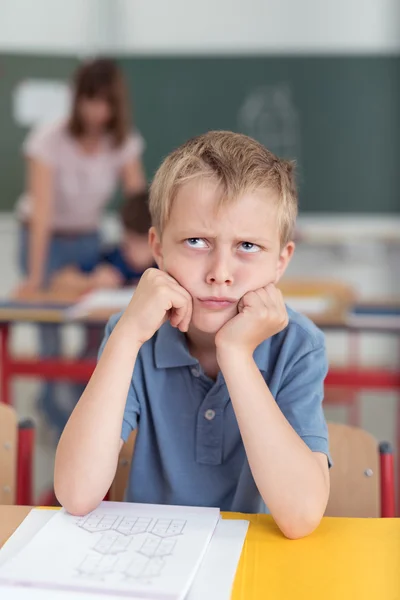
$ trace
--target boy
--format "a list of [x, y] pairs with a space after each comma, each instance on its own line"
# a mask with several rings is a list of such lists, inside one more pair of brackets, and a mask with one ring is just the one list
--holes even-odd
[[83, 264], [78, 267], [68, 267], [56, 273], [52, 279], [52, 287], [59, 290], [61, 286], [80, 293], [96, 288], [116, 288], [137, 282], [145, 270], [155, 264], [148, 241], [148, 234], [151, 224], [151, 219], [148, 206], [148, 192], [141, 192], [127, 198], [121, 208], [120, 216], [122, 227], [122, 238], [119, 245], [105, 249], [98, 264]]
[[323, 335], [310, 321], [286, 307], [275, 285], [284, 273], [295, 247], [291, 239], [297, 211], [297, 200], [291, 164], [277, 158], [252, 138], [229, 132], [211, 132], [190, 140], [167, 157], [156, 174], [150, 193], [151, 228], [149, 239], [159, 270], [150, 269], [143, 275], [127, 310], [108, 323], [97, 367], [63, 433], [56, 455], [55, 488], [59, 501], [73, 514], [84, 514], [95, 508], [105, 495], [115, 474], [120, 447], [131, 431], [139, 425], [127, 498], [131, 501], [172, 504], [219, 506], [223, 511], [262, 512], [264, 502], [285, 536], [295, 539], [309, 534], [319, 523], [328, 501], [329, 487], [327, 429], [322, 410], [323, 382], [327, 368]]

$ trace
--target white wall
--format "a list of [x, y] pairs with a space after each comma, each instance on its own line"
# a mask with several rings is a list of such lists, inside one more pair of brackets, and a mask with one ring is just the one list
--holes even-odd
[[157, 52], [195, 53], [292, 52], [389, 52], [400, 49], [400, 2], [396, 0], [310, 0], [205, 0], [201, 2], [189, 2], [185, 0], [118, 0], [119, 10], [122, 17], [120, 48], [125, 51], [150, 53]]
[[287, 0], [205, 0], [201, 2], [182, 0], [0, 0], [0, 51], [22, 52], [27, 51], [74, 54], [88, 54], [96, 52], [183, 53], [309, 52], [313, 53], [330, 52], [391, 52], [400, 50], [400, 2], [396, 0]]
[[115, 11], [109, 9], [113, 6], [111, 0], [0, 0], [0, 51], [24, 52], [31, 51], [49, 53], [86, 55], [111, 47], [110, 35], [115, 36], [115, 29], [114, 25]]

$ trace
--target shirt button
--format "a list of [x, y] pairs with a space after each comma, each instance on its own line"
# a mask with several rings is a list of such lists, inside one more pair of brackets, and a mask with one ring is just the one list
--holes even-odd
[[216, 414], [214, 410], [210, 409], [208, 409], [205, 413], [205, 418], [210, 421], [214, 419], [215, 415]]
[[200, 377], [200, 371], [197, 367], [193, 367], [191, 370], [192, 375], [195, 377]]

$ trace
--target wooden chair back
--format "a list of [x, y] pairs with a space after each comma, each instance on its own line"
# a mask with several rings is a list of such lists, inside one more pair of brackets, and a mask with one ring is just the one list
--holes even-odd
[[6, 404], [0, 403], [0, 504], [5, 505], [10, 505], [15, 504], [16, 500], [17, 470], [18, 434], [18, 418], [14, 408]]
[[[329, 427], [330, 447], [334, 466], [331, 470], [331, 490], [330, 497], [326, 511], [326, 516], [349, 517], [380, 517], [380, 471], [378, 447], [377, 442], [374, 437], [362, 429], [345, 425], [330, 423]], [[116, 501], [123, 501], [127, 485], [137, 432], [133, 431], [121, 450], [115, 477], [109, 493], [109, 500]]]
[[128, 481], [136, 437], [137, 430], [133, 430], [126, 443], [122, 447], [119, 457], [116, 474], [108, 495], [109, 501], [123, 501]]
[[380, 503], [380, 468], [378, 444], [375, 438], [370, 434], [362, 429], [346, 425], [329, 423], [330, 449], [334, 465], [330, 472], [331, 480], [331, 490], [330, 497], [326, 511], [326, 516], [345, 517], [380, 517], [381, 510]]

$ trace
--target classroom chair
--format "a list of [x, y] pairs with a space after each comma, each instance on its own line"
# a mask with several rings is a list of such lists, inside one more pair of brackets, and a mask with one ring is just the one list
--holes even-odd
[[0, 504], [32, 505], [33, 501], [32, 494], [32, 483], [34, 440], [34, 423], [30, 420], [19, 421], [15, 409], [11, 406], [0, 403]]
[[123, 446], [120, 453], [115, 477], [107, 496], [107, 500], [114, 501], [123, 501], [128, 481], [130, 471], [130, 467], [136, 438], [137, 430], [131, 431], [131, 433], [127, 441]]
[[[395, 517], [393, 454], [389, 444], [385, 443], [380, 444], [379, 449], [375, 438], [364, 430], [354, 427], [330, 423], [329, 427], [330, 445], [334, 466], [331, 470], [331, 494], [325, 516], [368, 517]], [[127, 484], [136, 436], [135, 430], [121, 449], [116, 475], [108, 495], [108, 500], [117, 501], [123, 501]]]
[[347, 308], [353, 305], [357, 297], [357, 293], [353, 286], [341, 280], [314, 278], [292, 278], [286, 275], [278, 284], [278, 286], [284, 296], [291, 297], [328, 297], [333, 301], [337, 308]]
[[395, 495], [393, 453], [389, 444], [385, 441], [379, 445], [374, 437], [363, 429], [335, 423], [328, 423], [331, 456], [333, 461], [333, 466], [330, 472], [331, 484], [330, 496], [325, 516], [346, 517], [395, 517]]

